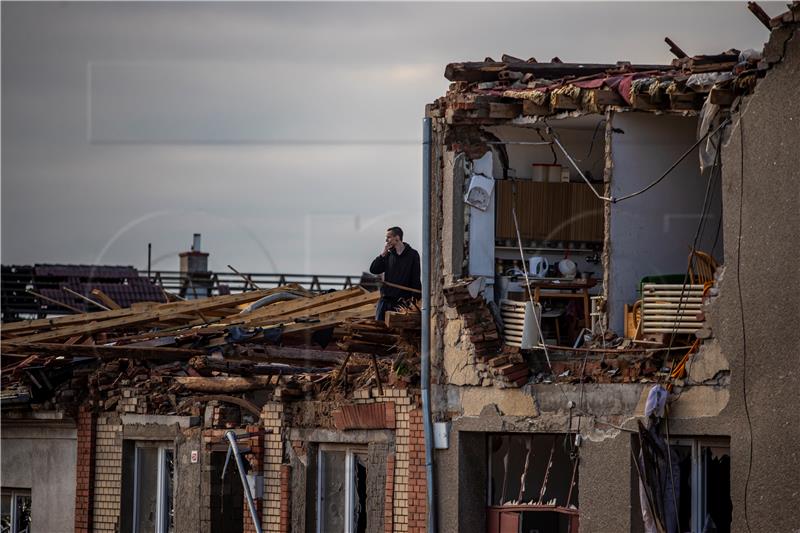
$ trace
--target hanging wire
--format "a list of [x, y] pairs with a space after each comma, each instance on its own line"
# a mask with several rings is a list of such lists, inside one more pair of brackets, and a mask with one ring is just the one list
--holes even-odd
[[568, 152], [561, 142], [558, 135], [548, 125], [548, 131], [552, 136], [554, 144], [562, 151], [565, 157], [592, 191], [597, 198], [603, 201], [613, 203], [618, 203], [633, 198], [642, 194], [653, 188], [662, 181], [689, 155], [708, 137], [717, 133], [730, 123], [730, 119], [726, 118], [716, 129], [710, 130], [703, 135], [672, 164], [662, 175], [645, 187], [640, 190], [616, 198], [612, 196], [608, 197], [599, 194], [590, 181], [585, 175], [574, 159]]

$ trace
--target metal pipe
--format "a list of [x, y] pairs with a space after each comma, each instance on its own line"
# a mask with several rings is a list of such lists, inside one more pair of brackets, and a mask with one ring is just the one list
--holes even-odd
[[425, 452], [427, 506], [428, 510], [427, 525], [427, 533], [433, 533], [437, 531], [434, 489], [433, 460], [433, 437], [430, 398], [430, 365], [431, 277], [431, 188], [431, 179], [430, 170], [432, 165], [431, 152], [431, 118], [423, 118], [423, 127], [423, 241], [422, 248], [425, 254], [422, 264], [421, 353], [421, 391]]
[[262, 533], [261, 523], [255, 505], [246, 476], [243, 462], [238, 447], [236, 439], [236, 434], [232, 431], [227, 431], [225, 435], [230, 444], [230, 449], [232, 451], [235, 458], [244, 490], [252, 520], [256, 531], [256, 533]]

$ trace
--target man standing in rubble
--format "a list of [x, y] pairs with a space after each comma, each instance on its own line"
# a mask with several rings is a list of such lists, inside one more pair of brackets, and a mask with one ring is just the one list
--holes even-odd
[[409, 303], [421, 294], [420, 259], [419, 253], [408, 244], [403, 241], [403, 230], [398, 227], [392, 227], [386, 230], [385, 245], [383, 251], [373, 261], [370, 267], [371, 274], [384, 274], [384, 283], [381, 287], [381, 298], [377, 306], [376, 315], [377, 320], [384, 321], [386, 311], [396, 310], [402, 305]]

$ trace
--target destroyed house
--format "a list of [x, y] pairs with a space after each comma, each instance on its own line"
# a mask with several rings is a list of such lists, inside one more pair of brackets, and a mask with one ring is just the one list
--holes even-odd
[[426, 141], [430, 139], [429, 178], [432, 290], [432, 419], [449, 437], [447, 448], [433, 454], [437, 530], [498, 532], [747, 531], [792, 531], [800, 526], [795, 512], [800, 475], [787, 450], [797, 448], [796, 392], [798, 384], [797, 269], [790, 251], [798, 244], [798, 181], [800, 128], [797, 86], [800, 79], [800, 5], [793, 3], [786, 14], [771, 21], [752, 5], [772, 31], [763, 51], [728, 50], [719, 54], [689, 56], [668, 39], [676, 58], [666, 65], [606, 64], [546, 63], [509, 57], [447, 65], [449, 90], [426, 108]]
[[412, 307], [388, 313], [384, 323], [373, 320], [379, 294], [359, 287], [325, 293], [291, 285], [183, 301], [165, 290], [171, 302], [146, 302], [102, 311], [7, 323], [3, 325], [2, 419], [3, 532], [138, 532], [421, 531], [425, 527], [424, 451], [419, 389], [420, 310]]
[[327, 292], [287, 284], [263, 290], [251, 279], [239, 293], [184, 299], [160, 289], [157, 301], [118, 302], [105, 293], [106, 309], [2, 324], [2, 531], [129, 533], [486, 531], [490, 532], [791, 531], [799, 529], [797, 449], [798, 331], [797, 246], [800, 101], [796, 97], [800, 64], [800, 6], [796, 3], [774, 20], [759, 16], [772, 30], [763, 50], [688, 57], [675, 44], [676, 61], [663, 65], [541, 63], [512, 59], [448, 65], [449, 92], [426, 108], [422, 305], [388, 313], [384, 323], [373, 320], [378, 294], [359, 287]]

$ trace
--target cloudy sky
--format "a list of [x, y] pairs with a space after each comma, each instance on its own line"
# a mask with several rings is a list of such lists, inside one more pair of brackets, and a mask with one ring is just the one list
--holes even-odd
[[[545, 61], [556, 55], [566, 62], [669, 62], [672, 57], [662, 39], [668, 35], [690, 54], [720, 52], [732, 47], [761, 49], [769, 33], [748, 11], [744, 2], [685, 3], [248, 3], [2, 2], [2, 264], [83, 263], [146, 266], [147, 242], [152, 243], [154, 269], [177, 270], [177, 253], [188, 248], [193, 233], [200, 232], [213, 270], [225, 270], [227, 263], [249, 272], [359, 274], [381, 248], [385, 227], [403, 225], [410, 243], [419, 247], [421, 235], [421, 121], [425, 105], [445, 92], [444, 66], [449, 62], [511, 55]], [[786, 10], [782, 3], [761, 3], [771, 16]]]

